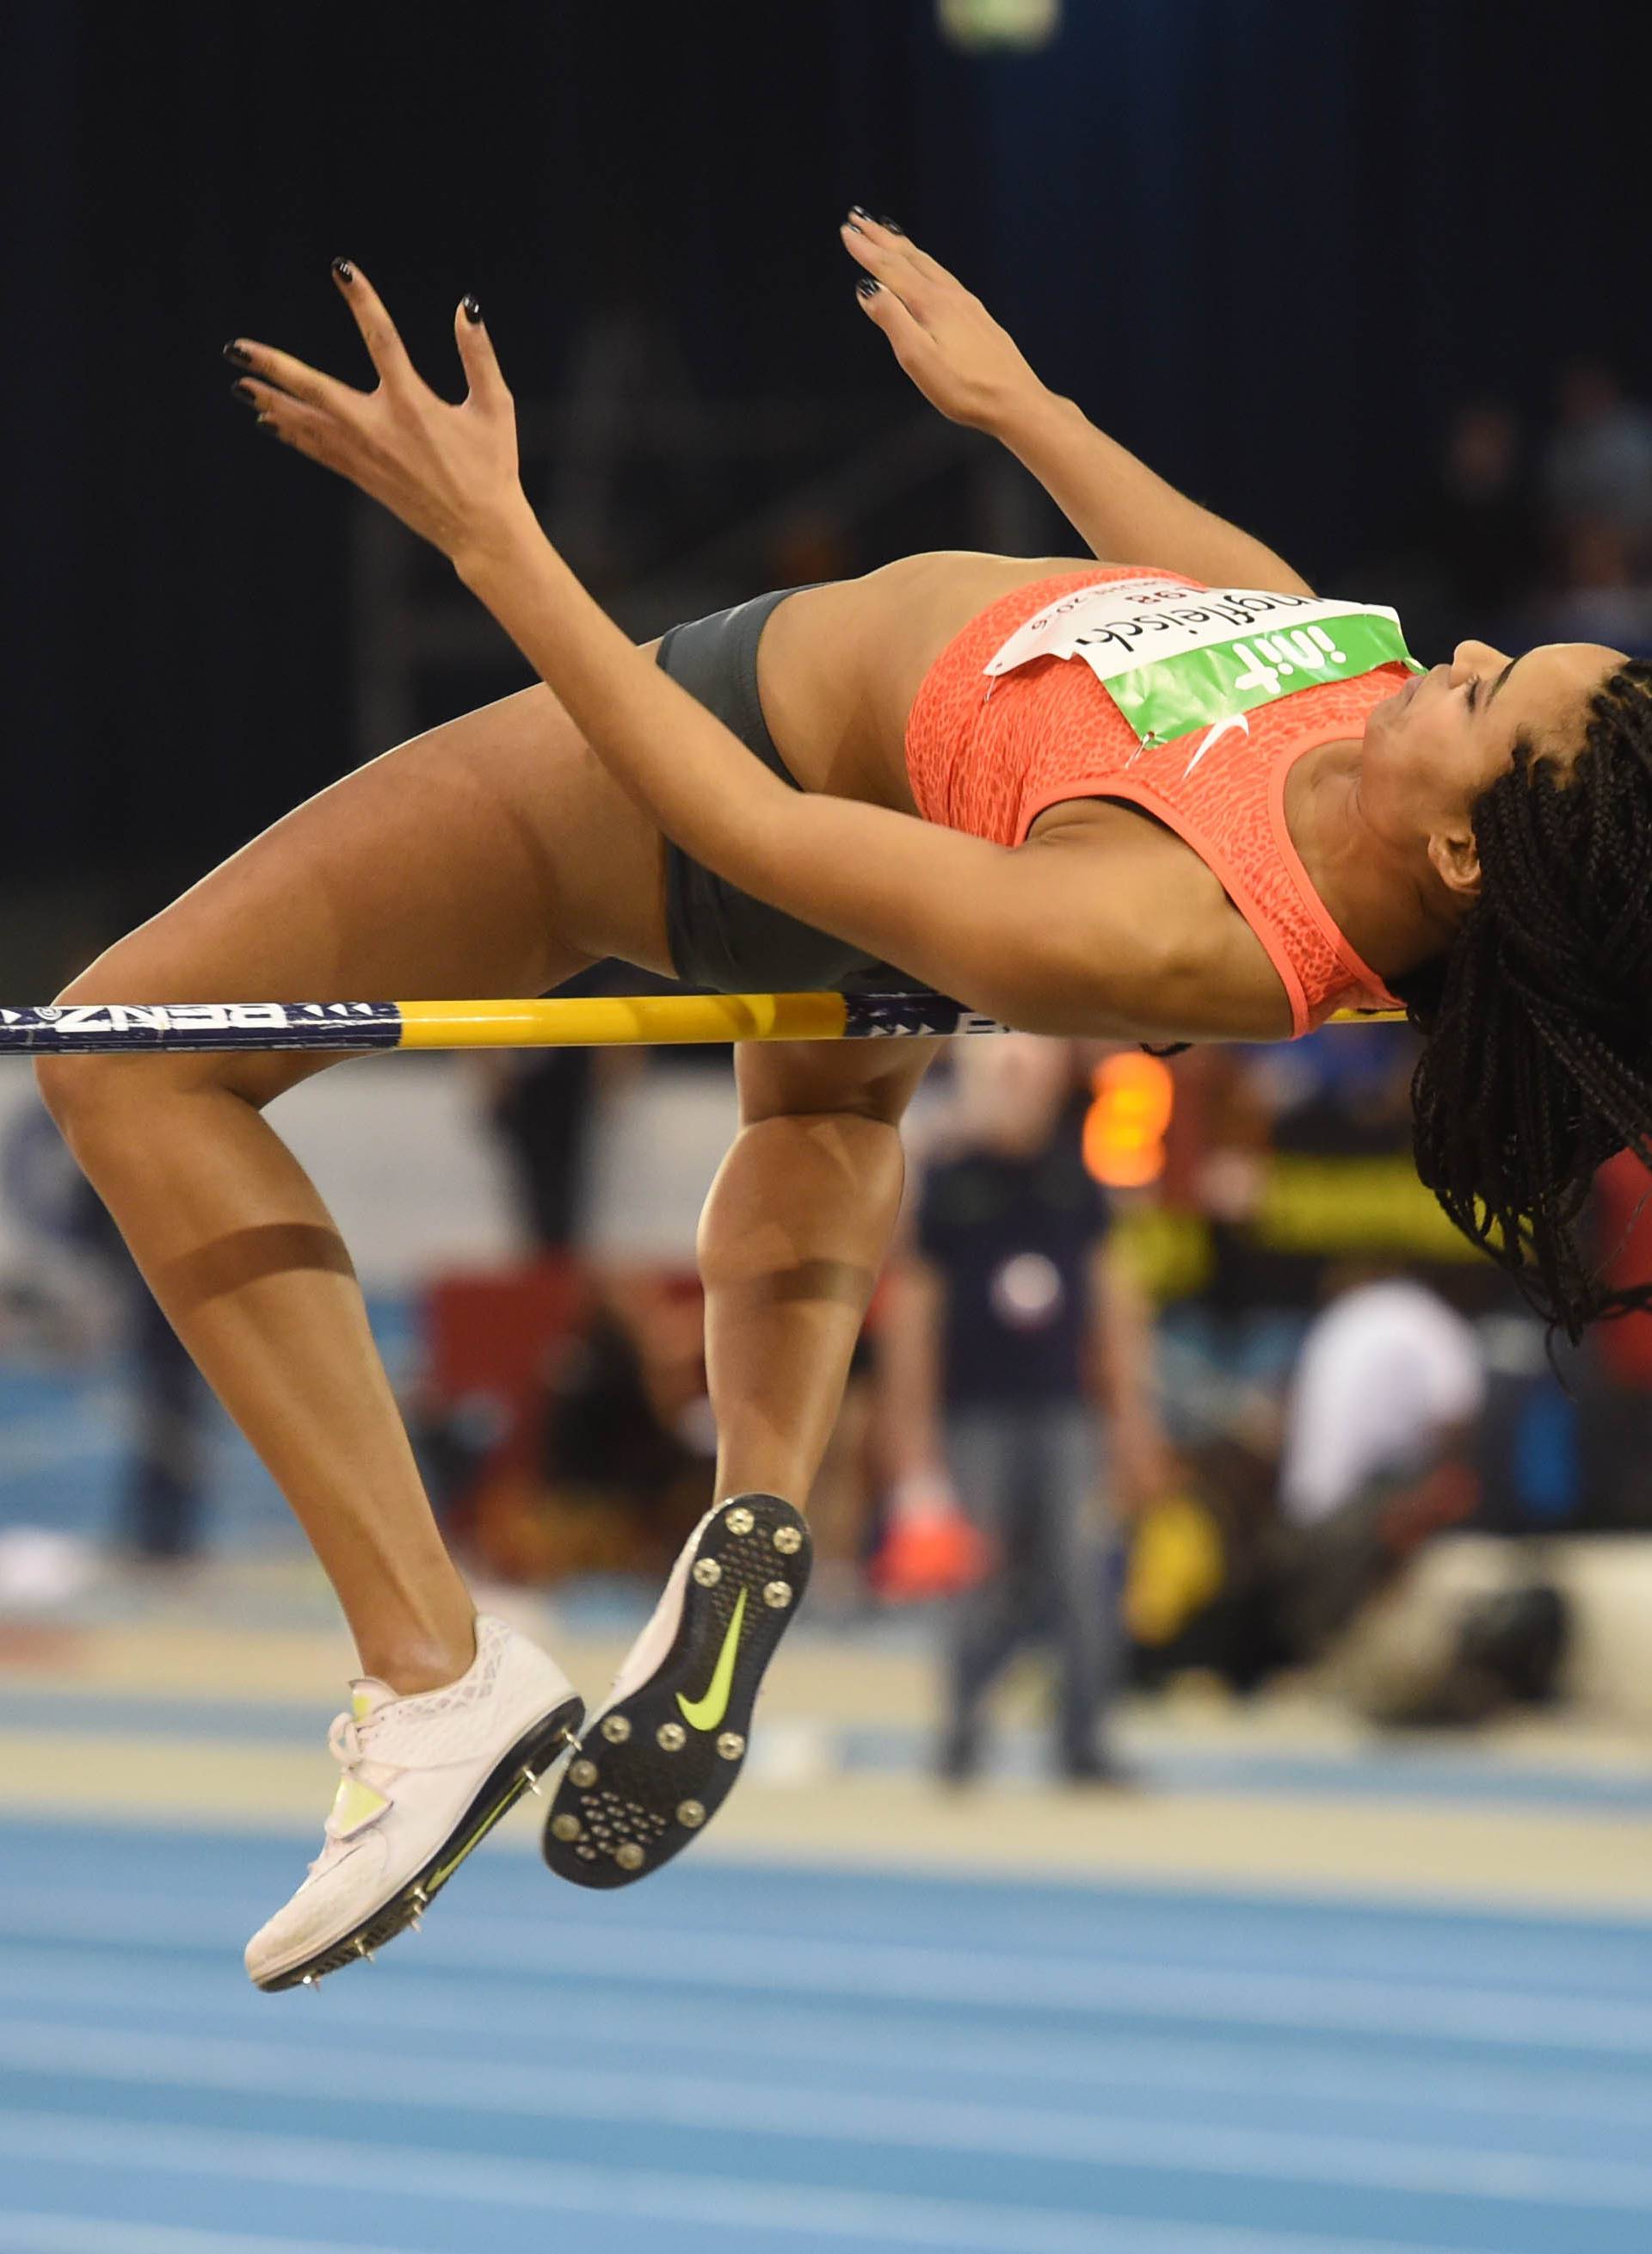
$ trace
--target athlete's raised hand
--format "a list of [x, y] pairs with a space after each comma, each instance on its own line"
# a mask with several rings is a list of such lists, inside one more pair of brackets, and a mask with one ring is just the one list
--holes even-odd
[[224, 348], [227, 359], [247, 372], [234, 388], [268, 432], [346, 478], [457, 563], [514, 527], [528, 507], [520, 483], [514, 406], [474, 299], [466, 297], [455, 314], [455, 334], [468, 386], [467, 396], [457, 407], [441, 399], [421, 380], [375, 290], [350, 262], [338, 260], [332, 269], [335, 284], [351, 309], [380, 382], [368, 393], [330, 378], [284, 352], [242, 338]]
[[991, 432], [1029, 396], [1043, 388], [1010, 336], [956, 277], [887, 220], [879, 221], [857, 206], [841, 228], [842, 241], [865, 273], [857, 287], [866, 315], [884, 332], [900, 364], [930, 402], [954, 422]]

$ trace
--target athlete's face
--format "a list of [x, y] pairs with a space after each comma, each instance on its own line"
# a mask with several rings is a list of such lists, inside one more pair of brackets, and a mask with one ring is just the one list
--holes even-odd
[[1418, 676], [1373, 710], [1367, 721], [1360, 785], [1362, 802], [1375, 828], [1396, 842], [1423, 833], [1434, 869], [1450, 890], [1472, 899], [1480, 879], [1469, 815], [1476, 798], [1512, 765], [1516, 738], [1530, 740], [1564, 780], [1583, 746], [1589, 700], [1625, 658], [1606, 646], [1580, 643], [1544, 645], [1514, 660], [1484, 642], [1460, 642], [1450, 662]]

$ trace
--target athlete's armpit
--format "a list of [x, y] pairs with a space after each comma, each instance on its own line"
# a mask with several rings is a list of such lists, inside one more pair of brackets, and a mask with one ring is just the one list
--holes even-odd
[[1034, 935], [1012, 969], [1022, 1004], [1011, 1020], [1033, 1032], [1091, 1038], [1268, 1040], [1288, 1038], [1293, 1027], [1290, 1001], [1268, 956], [1208, 869], [1179, 844], [1148, 832], [1129, 846], [1081, 813], [1069, 824], [1052, 826], [1012, 853], [1014, 885]]

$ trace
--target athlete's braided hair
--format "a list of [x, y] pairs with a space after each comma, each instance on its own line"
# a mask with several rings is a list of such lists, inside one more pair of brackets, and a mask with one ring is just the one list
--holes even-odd
[[1596, 1169], [1625, 1147], [1652, 1165], [1652, 664], [1630, 661], [1620, 666], [1588, 704], [1584, 745], [1567, 778], [1528, 740], [1516, 743], [1513, 766], [1477, 799], [1471, 812], [1482, 876], [1479, 898], [1444, 956], [1395, 984], [1414, 1024], [1428, 1037], [1412, 1082], [1417, 1170], [1452, 1222], [1511, 1275], [1533, 1308], [1575, 1342], [1589, 1321], [1652, 1305], [1652, 1283], [1610, 1287], [1578, 1231]]

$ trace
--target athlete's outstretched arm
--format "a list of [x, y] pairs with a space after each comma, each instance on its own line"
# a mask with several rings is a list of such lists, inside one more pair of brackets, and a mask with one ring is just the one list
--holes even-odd
[[1098, 857], [1093, 835], [1081, 830], [1011, 850], [883, 808], [790, 789], [609, 620], [544, 536], [521, 490], [512, 401], [472, 300], [460, 308], [455, 329], [471, 391], [458, 408], [438, 399], [419, 379], [371, 285], [346, 266], [338, 276], [382, 381], [371, 395], [352, 390], [276, 350], [240, 341], [231, 356], [252, 373], [238, 388], [273, 433], [351, 480], [444, 551], [548, 683], [595, 750], [668, 836], [728, 880], [986, 1012], [1037, 1032], [1108, 1036], [1254, 1035], [1275, 1032], [1279, 999], [1246, 983], [1224, 976], [1231, 919], [1201, 892], [1180, 904], [1123, 855]]
[[842, 240], [865, 272], [859, 287], [862, 307], [886, 335], [902, 368], [943, 416], [999, 438], [1041, 484], [1098, 557], [1117, 563], [1154, 564], [1211, 584], [1306, 594], [1313, 590], [1267, 546], [1187, 498], [1093, 424], [1075, 404], [1045, 388], [1004, 330], [954, 276], [900, 232], [858, 210], [844, 225]]

